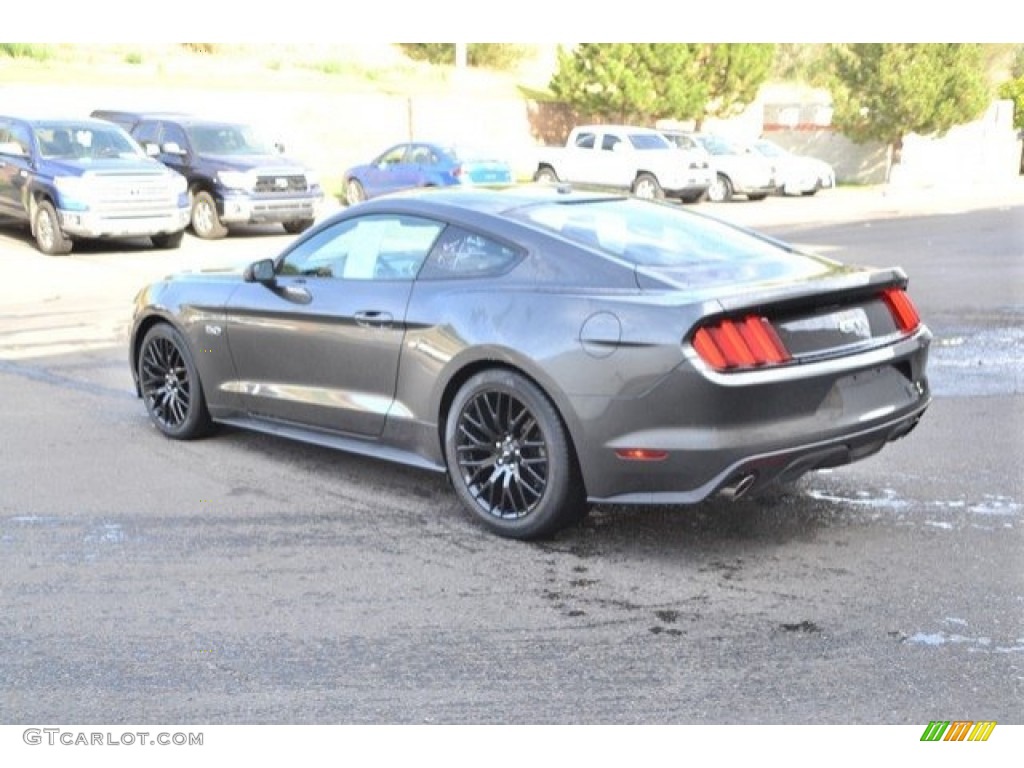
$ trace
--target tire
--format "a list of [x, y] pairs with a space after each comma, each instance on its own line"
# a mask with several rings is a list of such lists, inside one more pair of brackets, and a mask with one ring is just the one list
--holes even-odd
[[717, 174], [707, 191], [708, 199], [714, 202], [726, 202], [732, 199], [733, 193], [733, 188], [729, 179], [721, 174]]
[[141, 345], [138, 360], [138, 378], [144, 404], [153, 424], [167, 437], [183, 440], [195, 439], [209, 433], [212, 423], [207, 407], [203, 390], [191, 352], [180, 333], [166, 322], [152, 327], [146, 334]]
[[70, 253], [73, 245], [72, 240], [63, 233], [59, 223], [59, 218], [53, 206], [49, 201], [43, 200], [38, 203], [35, 210], [32, 230], [38, 247], [41, 252], [48, 255], [64, 255]]
[[361, 183], [356, 179], [350, 179], [346, 184], [346, 201], [347, 205], [351, 206], [366, 200], [366, 193]]
[[150, 237], [153, 246], [159, 249], [165, 249], [170, 250], [179, 248], [182, 243], [184, 235], [184, 230], [178, 231], [179, 232], [159, 234]]
[[492, 369], [474, 375], [460, 389], [453, 400], [446, 422], [444, 448], [450, 476], [458, 497], [482, 524], [501, 537], [528, 540], [546, 537], [584, 517], [588, 509], [582, 482], [569, 436], [554, 406], [539, 388], [521, 375], [508, 370]]
[[314, 223], [314, 219], [302, 219], [300, 220], [285, 222], [284, 221], [283, 226], [286, 232], [290, 234], [299, 234], [310, 228]]
[[559, 179], [554, 170], [548, 166], [541, 166], [536, 172], [534, 176], [534, 181], [542, 183], [558, 183]]
[[656, 177], [648, 173], [641, 173], [636, 177], [631, 189], [632, 194], [638, 198], [650, 200], [662, 200], [665, 196], [664, 191]]
[[210, 193], [205, 191], [200, 191], [193, 195], [191, 218], [192, 229], [197, 236], [203, 239], [220, 239], [226, 236], [228, 232], [227, 227], [222, 223], [217, 210], [216, 202]]

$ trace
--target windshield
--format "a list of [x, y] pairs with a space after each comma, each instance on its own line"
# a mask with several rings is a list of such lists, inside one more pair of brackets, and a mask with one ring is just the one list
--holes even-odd
[[127, 157], [132, 158], [142, 156], [142, 151], [134, 141], [121, 130], [113, 126], [105, 127], [92, 124], [59, 123], [41, 124], [33, 129], [43, 158], [90, 159]]
[[742, 150], [736, 145], [723, 138], [715, 136], [703, 136], [700, 140], [707, 151], [714, 155], [736, 155], [743, 154]]
[[755, 143], [754, 146], [762, 155], [769, 157], [783, 157], [788, 154], [780, 147], [770, 142], [761, 141]]
[[216, 124], [214, 125], [199, 125], [187, 127], [187, 133], [196, 153], [225, 155], [275, 154], [275, 150], [272, 143], [259, 136], [251, 126], [238, 124]]

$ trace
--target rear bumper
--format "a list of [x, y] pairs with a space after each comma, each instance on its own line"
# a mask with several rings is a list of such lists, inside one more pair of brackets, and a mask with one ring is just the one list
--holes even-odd
[[[866, 458], [913, 430], [932, 399], [925, 374], [930, 333], [923, 326], [919, 332], [893, 345], [836, 360], [733, 374], [719, 374], [705, 369], [693, 356], [640, 397], [597, 402], [592, 398], [574, 403], [577, 413], [599, 413], [601, 418], [581, 419], [582, 435], [573, 434], [588, 494], [593, 502], [685, 504], [697, 503], [742, 481], [745, 490], [756, 491], [778, 482], [791, 482], [808, 471], [845, 464]], [[656, 458], [639, 461], [619, 457], [625, 451], [645, 451]]]

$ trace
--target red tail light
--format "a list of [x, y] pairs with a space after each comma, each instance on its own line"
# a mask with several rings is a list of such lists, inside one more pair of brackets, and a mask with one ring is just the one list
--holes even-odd
[[693, 345], [699, 356], [712, 367], [719, 370], [742, 369], [781, 364], [789, 361], [791, 357], [767, 318], [751, 315], [739, 320], [725, 319], [699, 329], [694, 336]]
[[464, 171], [463, 167], [460, 165], [456, 165], [451, 171], [452, 176], [457, 179], [458, 179], [463, 175]]
[[920, 317], [913, 303], [904, 290], [896, 288], [891, 288], [883, 291], [882, 296], [900, 330], [906, 332], [910, 332], [916, 329], [920, 324]]

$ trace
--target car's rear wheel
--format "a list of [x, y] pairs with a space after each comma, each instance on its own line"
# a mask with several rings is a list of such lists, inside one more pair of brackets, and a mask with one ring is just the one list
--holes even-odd
[[168, 324], [162, 323], [154, 326], [146, 333], [141, 346], [138, 361], [138, 377], [143, 401], [153, 423], [166, 436], [177, 439], [192, 439], [208, 433], [212, 424], [195, 364], [187, 345], [180, 333]]
[[587, 510], [586, 498], [568, 433], [552, 403], [537, 386], [521, 375], [508, 370], [492, 369], [474, 375], [460, 389], [453, 400], [446, 423], [445, 450], [448, 467], [456, 492], [462, 501], [487, 528], [502, 536], [517, 539], [533, 539], [547, 536], [583, 517]]
[[197, 236], [203, 239], [221, 239], [227, 235], [228, 229], [222, 222], [217, 210], [216, 202], [211, 194], [205, 191], [201, 191], [194, 194], [193, 199], [191, 217], [191, 222], [193, 230]]
[[664, 191], [657, 179], [653, 175], [646, 173], [640, 173], [634, 181], [632, 188], [632, 194], [638, 198], [652, 200], [664, 198]]
[[45, 200], [38, 203], [35, 212], [35, 218], [33, 226], [36, 242], [40, 251], [48, 255], [63, 255], [71, 252], [73, 244], [72, 240], [65, 235], [61, 229], [56, 211], [51, 203]]
[[713, 202], [725, 202], [730, 200], [733, 195], [733, 188], [729, 179], [725, 176], [721, 174], [717, 174], [709, 187], [707, 193], [709, 199]]
[[299, 234], [310, 228], [314, 223], [314, 219], [302, 219], [300, 220], [285, 222], [284, 221], [283, 226], [286, 232], [290, 234]]
[[366, 200], [366, 195], [365, 190], [360, 182], [355, 179], [350, 179], [346, 184], [346, 203], [351, 206]]

